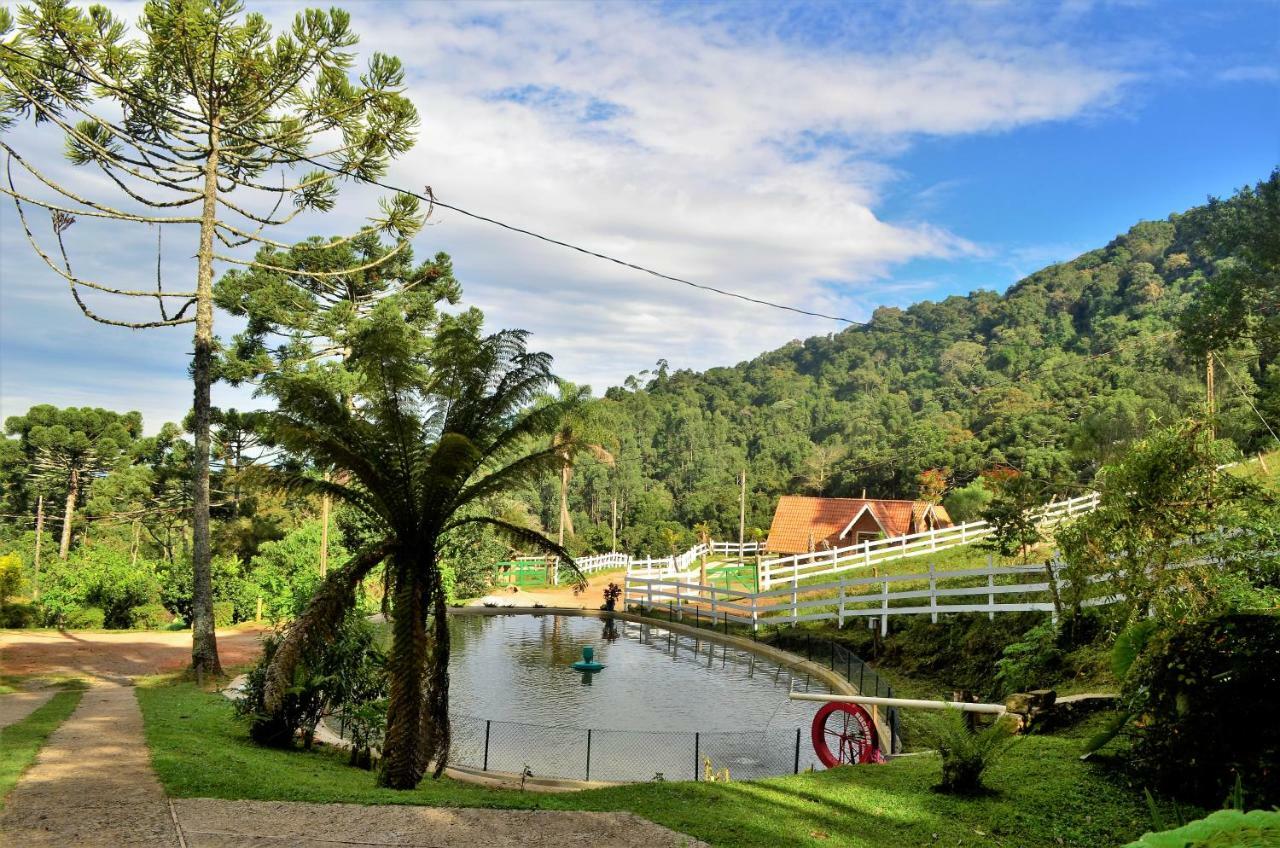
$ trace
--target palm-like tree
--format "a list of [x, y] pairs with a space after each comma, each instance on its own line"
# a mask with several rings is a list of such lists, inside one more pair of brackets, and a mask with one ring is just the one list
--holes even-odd
[[438, 554], [441, 538], [465, 524], [485, 524], [519, 545], [557, 555], [573, 569], [573, 560], [561, 546], [532, 530], [485, 512], [496, 496], [559, 469], [576, 448], [572, 440], [547, 447], [547, 439], [576, 404], [576, 399], [531, 405], [553, 380], [549, 355], [527, 352], [524, 331], [506, 331], [482, 337], [473, 322], [455, 321], [439, 333], [424, 361], [413, 360], [411, 330], [392, 313], [361, 334], [349, 361], [360, 384], [355, 405], [323, 381], [290, 376], [271, 388], [280, 404], [268, 417], [266, 432], [270, 440], [320, 467], [333, 467], [344, 473], [327, 480], [298, 476], [289, 480], [294, 486], [330, 496], [353, 507], [378, 529], [379, 538], [326, 578], [302, 616], [291, 626], [269, 669], [266, 696], [268, 710], [279, 704], [305, 651], [325, 643], [354, 601], [359, 582], [384, 560], [391, 597], [392, 643], [389, 660], [390, 694], [380, 784], [395, 788], [415, 787], [433, 761], [435, 777], [443, 771], [449, 755], [448, 676], [449, 638]]

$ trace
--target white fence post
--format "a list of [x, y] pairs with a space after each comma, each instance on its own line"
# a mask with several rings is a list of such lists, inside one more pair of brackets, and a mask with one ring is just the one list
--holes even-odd
[[988, 612], [989, 620], [994, 620], [995, 614], [994, 608], [995, 600], [995, 596], [993, 591], [994, 585], [994, 576], [989, 567], [987, 575], [987, 582], [989, 591], [988, 598], [988, 604], [990, 608]]
[[792, 608], [791, 612], [793, 616], [797, 614], [798, 594], [798, 570], [792, 570], [792, 583], [791, 604]]
[[889, 600], [888, 596], [889, 592], [889, 582], [887, 578], [882, 583], [882, 599], [881, 607], [882, 611], [881, 620], [881, 636], [887, 636], [889, 612], [889, 608], [888, 604]]
[[838, 628], [842, 629], [845, 612], [845, 608], [846, 588], [845, 579], [841, 577], [839, 591], [838, 618]]
[[931, 618], [932, 623], [937, 623], [938, 619], [937, 606], [935, 568], [934, 563], [928, 564], [929, 579], [928, 577], [930, 598]]

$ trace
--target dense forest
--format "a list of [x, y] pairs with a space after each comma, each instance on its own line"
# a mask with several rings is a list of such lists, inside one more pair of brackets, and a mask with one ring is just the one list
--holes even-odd
[[[1203, 338], [1214, 317], [1231, 322], [1231, 308], [1203, 301], [1207, 284], [1228, 277], [1236, 242], [1216, 234], [1223, 222], [1264, 233], [1274, 222], [1275, 176], [1252, 191], [1157, 221], [1143, 221], [1101, 248], [1036, 272], [1001, 294], [984, 290], [908, 307], [878, 309], [866, 325], [790, 343], [742, 364], [699, 372], [669, 369], [665, 361], [605, 393], [584, 424], [613, 456], [612, 465], [590, 458], [580, 461], [568, 489], [571, 517], [581, 549], [607, 549], [612, 542], [612, 505], [616, 496], [619, 547], [663, 554], [693, 538], [690, 529], [704, 522], [716, 536], [737, 538], [740, 470], [747, 470], [747, 529], [767, 528], [777, 496], [786, 493], [882, 497], [935, 496], [941, 477], [950, 492], [980, 486], [979, 472], [1004, 464], [1042, 481], [1048, 494], [1075, 495], [1131, 440], [1160, 424], [1206, 410], [1206, 346], [1215, 350], [1217, 433], [1248, 453], [1272, 440], [1261, 418], [1280, 420], [1280, 363], [1262, 333], [1242, 333], [1254, 316], [1276, 314], [1274, 288], [1263, 304], [1236, 303], [1235, 329]], [[558, 486], [551, 481], [532, 497], [544, 526], [556, 526]]]

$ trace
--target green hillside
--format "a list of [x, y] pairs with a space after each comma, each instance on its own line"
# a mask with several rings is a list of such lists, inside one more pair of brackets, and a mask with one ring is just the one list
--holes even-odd
[[[1242, 196], [1135, 226], [1104, 247], [1031, 274], [1002, 294], [984, 290], [909, 307], [877, 309], [868, 325], [794, 342], [744, 363], [697, 373], [665, 366], [606, 392], [593, 408], [594, 430], [617, 459], [613, 469], [585, 459], [575, 473], [570, 500], [579, 545], [595, 548], [609, 545], [612, 497], [618, 500], [620, 537], [630, 550], [668, 554], [674, 535], [705, 521], [720, 535], [737, 537], [739, 470], [749, 469], [748, 527], [767, 527], [776, 496], [784, 492], [908, 498], [918, 493], [917, 474], [926, 469], [945, 469], [951, 487], [970, 482], [982, 469], [1005, 463], [1042, 480], [1052, 493], [1075, 494], [1124, 444], [1158, 422], [1204, 412], [1205, 361], [1178, 332], [1194, 299], [1230, 265], [1228, 248], [1212, 237], [1214, 222], [1227, 219], [1263, 230], [1273, 212], [1246, 190]], [[1265, 447], [1271, 438], [1245, 396], [1272, 418], [1280, 411], [1280, 372], [1269, 349], [1237, 340], [1232, 347], [1216, 346], [1223, 363], [1217, 369], [1218, 432], [1248, 453]], [[550, 483], [530, 497], [545, 526], [555, 526], [557, 488]], [[1275, 196], [1275, 175], [1264, 186]]]

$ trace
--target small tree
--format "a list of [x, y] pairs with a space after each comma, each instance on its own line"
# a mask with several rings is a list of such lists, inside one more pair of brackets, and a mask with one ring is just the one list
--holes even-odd
[[1031, 549], [1045, 538], [1033, 512], [1042, 502], [1043, 488], [1038, 482], [1023, 474], [1010, 470], [1002, 470], [999, 474], [987, 475], [994, 482], [996, 493], [983, 510], [982, 517], [991, 527], [991, 535], [982, 543], [982, 547], [996, 552], [1005, 557], [1019, 556], [1024, 564], [1029, 561]]
[[[79, 10], [65, 0], [42, 0], [33, 6], [0, 13], [0, 131], [27, 117], [59, 134], [71, 164], [99, 171], [107, 191], [91, 198], [56, 180], [2, 139], [0, 145], [9, 158], [2, 193], [12, 198], [31, 247], [57, 277], [66, 282], [77, 306], [93, 321], [136, 329], [194, 325], [193, 388], [193, 582], [195, 595], [192, 656], [195, 672], [221, 673], [214, 632], [210, 567], [210, 390], [214, 375], [213, 288], [215, 262], [273, 270], [236, 252], [245, 245], [288, 249], [263, 235], [266, 228], [287, 224], [304, 211], [333, 209], [340, 179], [374, 179], [413, 144], [417, 112], [402, 94], [403, 72], [398, 59], [374, 53], [365, 74], [350, 76], [355, 41], [348, 14], [338, 9], [300, 11], [289, 31], [275, 37], [261, 14], [244, 15], [240, 0], [153, 0], [145, 5], [136, 36], [103, 5]], [[189, 227], [196, 231], [194, 286], [175, 291], [162, 286], [159, 257], [155, 286], [93, 280], [75, 270], [64, 236], [80, 218], [125, 224]], [[398, 194], [371, 225], [404, 245], [422, 224], [415, 199]], [[88, 306], [85, 290], [157, 310], [154, 316], [110, 317]], [[50, 216], [56, 249], [46, 249], [36, 240], [26, 207], [44, 208]], [[306, 161], [327, 166], [298, 176], [293, 170]], [[18, 185], [14, 163], [33, 185]], [[341, 240], [315, 246], [320, 251], [341, 244]]]

